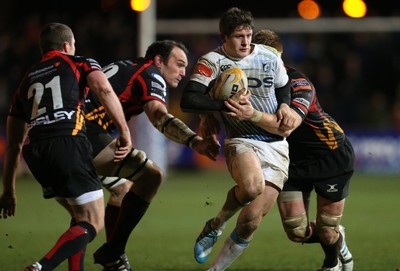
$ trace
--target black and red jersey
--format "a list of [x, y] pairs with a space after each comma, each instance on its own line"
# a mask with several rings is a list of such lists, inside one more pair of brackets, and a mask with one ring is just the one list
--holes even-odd
[[322, 109], [318, 101], [315, 89], [311, 81], [302, 73], [292, 68], [287, 67], [287, 71], [291, 85], [291, 107], [298, 112], [303, 119], [302, 124], [287, 138], [289, 145], [290, 160], [294, 163], [317, 158], [324, 155], [328, 151], [334, 150], [343, 144], [345, 137], [344, 131], [332, 117]]
[[30, 129], [28, 134], [30, 142], [51, 137], [68, 135], [77, 136], [83, 136], [85, 129], [82, 108], [83, 101], [86, 94], [87, 84], [86, 78], [90, 72], [101, 69], [99, 65], [94, 59], [77, 56], [70, 56], [54, 50], [44, 54], [40, 62], [29, 69], [26, 73], [16, 92], [14, 93], [9, 115], [22, 118], [27, 122]]
[[[166, 82], [161, 75], [158, 67], [154, 65], [153, 61], [143, 58], [139, 58], [134, 60], [127, 60], [114, 62], [104, 67], [103, 70], [111, 84], [120, 101], [124, 111], [126, 120], [128, 120], [133, 116], [137, 115], [143, 112], [143, 106], [148, 102], [152, 100], [156, 100], [166, 104], [167, 88]], [[105, 129], [110, 132], [115, 128], [110, 119], [105, 112], [104, 108], [99, 101], [96, 95], [90, 90], [85, 101], [85, 111], [87, 121], [100, 125]]]

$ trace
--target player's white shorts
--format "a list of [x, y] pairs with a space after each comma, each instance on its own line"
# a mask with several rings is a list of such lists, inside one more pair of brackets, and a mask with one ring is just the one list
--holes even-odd
[[[85, 193], [77, 197], [73, 197], [65, 198], [66, 201], [71, 205], [82, 205], [90, 202], [95, 201], [104, 196], [104, 193], [102, 189], [98, 190], [97, 190]], [[57, 199], [62, 199], [59, 197], [57, 197]]]
[[230, 171], [232, 162], [237, 155], [244, 152], [253, 152], [258, 158], [264, 175], [264, 179], [282, 189], [284, 184], [288, 178], [289, 154], [288, 142], [286, 140], [270, 142], [265, 142], [256, 140], [240, 138], [233, 138], [224, 140], [224, 152], [228, 168]]

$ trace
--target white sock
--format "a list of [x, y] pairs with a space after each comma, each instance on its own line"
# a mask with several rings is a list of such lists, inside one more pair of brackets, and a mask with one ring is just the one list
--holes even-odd
[[250, 240], [246, 240], [242, 239], [237, 236], [236, 230], [234, 230], [229, 237], [225, 240], [224, 244], [212, 266], [208, 271], [222, 271], [229, 267], [234, 261], [237, 258], [242, 254], [249, 244]]
[[342, 244], [340, 248], [340, 253], [345, 261], [352, 259], [352, 255], [349, 250], [344, 239], [343, 238]]
[[221, 226], [217, 228], [217, 230], [222, 232], [226, 226], [227, 223], [225, 221]]
[[38, 262], [34, 262], [36, 263], [32, 264], [32, 267], [34, 267], [38, 269], [38, 270], [42, 270], [42, 265]]

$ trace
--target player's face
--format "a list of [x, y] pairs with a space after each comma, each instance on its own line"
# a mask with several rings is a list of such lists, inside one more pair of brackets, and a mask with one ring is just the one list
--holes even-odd
[[168, 61], [166, 65], [162, 62], [160, 69], [161, 74], [169, 87], [176, 88], [186, 73], [186, 68], [188, 65], [188, 61], [187, 57], [185, 53], [181, 48], [176, 47], [172, 49], [172, 50]]
[[224, 36], [224, 42], [223, 47], [226, 53], [230, 56], [236, 58], [243, 58], [250, 54], [251, 50], [251, 45], [250, 45], [252, 37], [253, 31], [251, 28], [245, 28], [241, 26], [240, 26], [235, 29], [235, 31], [228, 36]]

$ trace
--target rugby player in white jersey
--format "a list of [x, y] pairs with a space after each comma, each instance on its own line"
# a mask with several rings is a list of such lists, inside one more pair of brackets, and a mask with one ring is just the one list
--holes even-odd
[[[276, 95], [283, 101], [290, 102], [290, 87], [285, 67], [279, 55], [275, 49], [251, 43], [253, 31], [253, 18], [251, 13], [237, 8], [231, 8], [225, 12], [220, 21], [220, 31], [223, 45], [206, 54], [199, 59], [182, 96], [181, 105], [182, 111], [202, 113], [200, 127], [204, 137], [213, 137], [217, 142], [218, 124], [214, 115], [205, 113], [220, 112], [224, 123], [227, 135], [224, 144], [224, 153], [229, 171], [236, 184], [228, 191], [225, 202], [219, 212], [207, 222], [195, 243], [194, 250], [195, 259], [200, 263], [204, 263], [210, 255], [213, 246], [221, 234], [226, 222], [240, 210], [235, 227], [230, 235], [226, 240], [216, 259], [208, 270], [213, 271], [225, 270], [247, 247], [262, 219], [275, 203], [278, 196], [288, 175], [288, 167], [289, 163], [288, 146], [284, 136], [296, 126], [294, 113], [286, 104], [282, 104], [279, 110]], [[248, 91], [249, 99], [253, 108], [250, 120], [244, 120], [234, 105], [243, 101], [243, 91], [239, 91], [231, 98], [226, 101], [212, 100], [206, 93], [220, 73], [232, 67], [239, 67], [247, 74], [249, 84]]]

